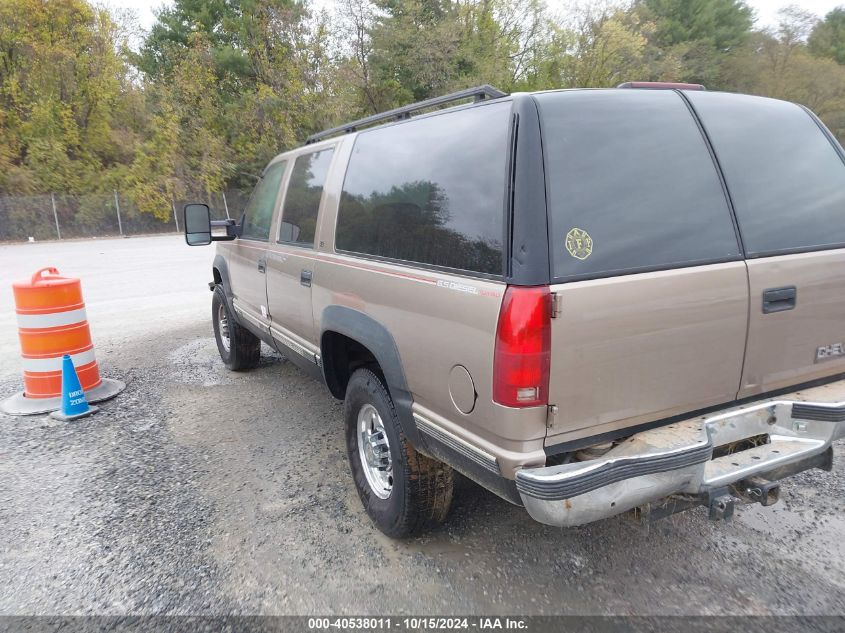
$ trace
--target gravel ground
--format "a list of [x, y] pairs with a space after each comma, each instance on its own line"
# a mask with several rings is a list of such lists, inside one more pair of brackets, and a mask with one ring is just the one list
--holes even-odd
[[[732, 522], [711, 524], [703, 511], [693, 511], [644, 528], [622, 517], [564, 531], [532, 522], [524, 512], [463, 479], [448, 523], [423, 537], [392, 542], [372, 527], [360, 506], [346, 464], [340, 407], [321, 386], [265, 347], [260, 368], [245, 374], [227, 373], [217, 355], [210, 326], [209, 249], [189, 249], [173, 236], [83, 243], [0, 247], [0, 268], [11, 281], [52, 263], [82, 277], [103, 374], [126, 381], [126, 391], [91, 418], [64, 424], [45, 416], [0, 419], [0, 614], [323, 614], [327, 613], [652, 614], [845, 614], [845, 447], [840, 443], [834, 473], [814, 471], [794, 477], [782, 490], [782, 500], [776, 507], [743, 506]], [[0, 399], [20, 389], [16, 350], [5, 331], [0, 339]], [[133, 261], [119, 274], [112, 269], [123, 258]], [[0, 326], [14, 329], [14, 319], [3, 313]], [[6, 312], [11, 300], [0, 288], [0, 306]]]

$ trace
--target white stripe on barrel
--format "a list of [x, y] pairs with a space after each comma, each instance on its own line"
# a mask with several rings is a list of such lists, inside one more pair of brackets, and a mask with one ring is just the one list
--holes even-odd
[[76, 324], [87, 320], [86, 311], [84, 307], [78, 309], [47, 314], [17, 314], [18, 327], [28, 329], [43, 329]]
[[[62, 370], [62, 355], [50, 358], [22, 358], [23, 370], [27, 372], [49, 372]], [[75, 367], [83, 366], [95, 361], [95, 355], [93, 347], [90, 349], [76, 354], [72, 354], [71, 358]]]

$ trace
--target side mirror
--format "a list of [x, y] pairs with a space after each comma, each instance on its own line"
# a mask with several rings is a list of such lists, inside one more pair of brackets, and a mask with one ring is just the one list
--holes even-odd
[[[200, 203], [190, 203], [185, 205], [183, 211], [186, 241], [188, 245], [193, 246], [207, 245], [214, 241], [230, 241], [239, 237], [243, 221], [238, 225], [233, 219], [221, 220], [210, 220], [210, 206]], [[226, 230], [226, 235], [212, 235], [212, 228], [222, 228]]]
[[212, 242], [211, 231], [210, 209], [208, 205], [204, 204], [193, 203], [184, 205], [184, 217], [185, 235], [187, 244], [191, 246], [208, 245]]

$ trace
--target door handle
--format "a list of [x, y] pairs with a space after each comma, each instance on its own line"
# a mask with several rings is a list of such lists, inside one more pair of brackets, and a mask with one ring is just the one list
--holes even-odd
[[300, 281], [301, 285], [307, 287], [311, 287], [312, 277], [312, 271], [303, 269], [301, 272]]
[[789, 286], [764, 290], [762, 296], [762, 310], [764, 314], [779, 312], [794, 309], [797, 302], [797, 290], [795, 286]]
[[266, 258], [261, 257], [258, 261], [258, 271], [261, 273], [266, 273]]

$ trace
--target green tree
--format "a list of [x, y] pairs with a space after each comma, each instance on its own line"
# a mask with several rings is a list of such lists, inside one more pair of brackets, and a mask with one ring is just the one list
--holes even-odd
[[[136, 54], [127, 52], [128, 24], [87, 0], [1, 0], [0, 5], [0, 193], [97, 193], [119, 188], [132, 194], [141, 209], [167, 219], [173, 201], [190, 196], [208, 199], [224, 187], [252, 187], [252, 178], [275, 154], [300, 144], [308, 134], [359, 116], [477, 84], [490, 83], [508, 91], [576, 87], [605, 87], [635, 79], [699, 81], [709, 86], [799, 101], [817, 112], [840, 139], [845, 138], [845, 8], [834, 9], [822, 21], [794, 7], [784, 10], [777, 30], [752, 30], [752, 10], [740, 0], [582, 0], [561, 16], [551, 15], [540, 0], [345, 0], [337, 13], [314, 11], [308, 0], [176, 0], [163, 9]], [[91, 196], [89, 214], [96, 220], [98, 196]]]
[[190, 37], [190, 46], [172, 67], [172, 81], [149, 86], [150, 99], [155, 105], [149, 136], [139, 147], [128, 178], [135, 201], [141, 210], [154, 214], [161, 219], [167, 219], [171, 213], [171, 205], [175, 199], [196, 198], [209, 199], [212, 193], [223, 189], [228, 169], [224, 122], [220, 117], [212, 48], [199, 33]]
[[544, 28], [545, 16], [540, 0], [469, 0], [462, 2], [451, 0], [347, 0], [343, 6], [348, 41], [352, 43], [344, 75], [355, 82], [360, 112], [375, 112], [474, 85], [490, 83], [507, 90], [519, 84], [537, 70], [531, 67], [536, 53], [536, 42]]
[[840, 140], [845, 139], [845, 67], [830, 59], [814, 57], [809, 52], [807, 40], [817, 21], [817, 17], [792, 5], [780, 11], [778, 28], [769, 32], [756, 33], [751, 44], [747, 49], [732, 56], [725, 68], [729, 83], [726, 87], [732, 90], [793, 101], [805, 105], [818, 114]]
[[824, 19], [816, 24], [809, 37], [808, 43], [810, 53], [816, 56], [831, 59], [845, 66], [845, 7], [838, 7], [829, 12]]
[[680, 44], [694, 42], [703, 43], [719, 51], [726, 51], [744, 43], [750, 33], [753, 22], [753, 12], [743, 0], [641, 0], [641, 5], [657, 26], [654, 37], [657, 44], [665, 48]]
[[[192, 92], [193, 74], [184, 68], [196, 68], [201, 59], [201, 74], [210, 81], [203, 84], [203, 97], [194, 104], [208, 114], [195, 126], [190, 117], [180, 116], [180, 130], [186, 126], [191, 130], [191, 147], [200, 138], [208, 145], [217, 144], [227, 150], [219, 157], [216, 150], [206, 152], [214, 157], [215, 170], [205, 170], [199, 180], [209, 183], [223, 180], [241, 186], [250, 186], [250, 177], [242, 175], [258, 173], [274, 155], [299, 143], [316, 128], [331, 121], [333, 74], [328, 52], [330, 35], [325, 14], [311, 15], [304, 4], [291, 0], [177, 0], [173, 5], [161, 11], [136, 60], [146, 80], [151, 105], [155, 110], [168, 103], [173, 112], [186, 112], [183, 97]], [[181, 175], [177, 180], [187, 187]]]
[[378, 109], [431, 97], [446, 92], [457, 83], [459, 68], [456, 62], [459, 45], [458, 7], [448, 0], [384, 0], [376, 4], [380, 10], [369, 31], [372, 44], [370, 60], [375, 82], [381, 87], [382, 102], [377, 104]]
[[219, 78], [254, 77], [249, 57], [249, 39], [255, 31], [253, 22], [257, 20], [262, 11], [285, 9], [294, 6], [292, 1], [267, 2], [220, 0], [179, 0], [171, 6], [165, 7], [158, 13], [156, 21], [145, 40], [137, 60], [138, 67], [149, 77], [158, 78], [172, 73], [182, 54], [189, 47], [192, 33], [200, 33], [205, 37]]
[[110, 173], [126, 158], [120, 140], [131, 135], [131, 130], [122, 133], [125, 123], [118, 115], [125, 111], [123, 101], [131, 97], [135, 89], [122, 82], [128, 69], [118, 53], [118, 27], [106, 11], [94, 8], [82, 0], [55, 0], [47, 3], [34, 0], [4, 0], [0, 5], [0, 168], [0, 190], [19, 192], [55, 191], [76, 193], [104, 188], [109, 182]]
[[638, 0], [634, 8], [642, 17], [643, 22], [654, 24], [649, 40], [654, 50], [651, 56], [660, 68], [665, 58], [669, 58], [669, 65], [678, 65], [681, 80], [701, 83], [717, 88], [724, 84], [722, 66], [730, 54], [742, 48], [749, 40], [752, 32], [753, 12], [743, 0]]
[[639, 32], [638, 17], [619, 10], [612, 11], [602, 10], [596, 13], [583, 12], [572, 37], [573, 44], [569, 58], [564, 66], [567, 75], [562, 78], [562, 84], [568, 87], [612, 87], [624, 81], [643, 79], [645, 71], [645, 54], [648, 40]]

